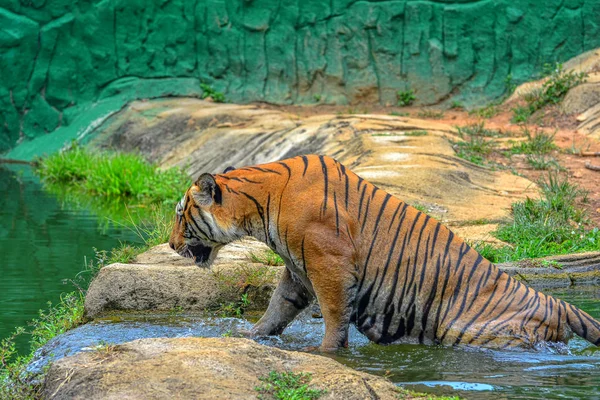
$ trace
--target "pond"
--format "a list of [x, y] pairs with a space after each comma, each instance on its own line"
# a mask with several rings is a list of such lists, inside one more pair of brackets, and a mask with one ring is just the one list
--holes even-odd
[[[139, 242], [139, 238], [128, 228], [114, 225], [105, 218], [100, 218], [87, 207], [63, 201], [45, 191], [29, 166], [0, 166], [0, 255], [0, 271], [2, 278], [0, 282], [0, 338], [6, 338], [18, 326], [24, 326], [32, 319], [38, 316], [38, 310], [48, 308], [47, 301], [57, 304], [61, 293], [75, 290], [74, 283], [85, 284], [84, 279], [78, 280], [78, 275], [95, 256], [95, 250], [110, 250], [122, 241]], [[21, 354], [28, 351], [28, 337], [18, 337], [18, 348]]]

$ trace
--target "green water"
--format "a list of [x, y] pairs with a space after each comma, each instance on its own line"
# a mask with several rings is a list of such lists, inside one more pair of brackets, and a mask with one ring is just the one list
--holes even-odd
[[[100, 218], [84, 207], [74, 206], [72, 202], [63, 202], [43, 190], [39, 181], [28, 166], [10, 167], [0, 167], [0, 338], [5, 338], [18, 326], [23, 326], [38, 315], [38, 310], [47, 308], [47, 301], [57, 303], [61, 293], [75, 290], [74, 282], [85, 285], [86, 274], [79, 274], [85, 268], [86, 262], [95, 259], [94, 247], [100, 250], [109, 250], [118, 245], [120, 241], [140, 241], [128, 228], [116, 226], [104, 218]], [[28, 337], [21, 337], [17, 342], [21, 353], [28, 350]]]

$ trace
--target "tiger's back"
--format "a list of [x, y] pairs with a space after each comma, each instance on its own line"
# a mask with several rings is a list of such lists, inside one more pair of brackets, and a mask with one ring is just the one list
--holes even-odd
[[[326, 326], [322, 350], [329, 350], [346, 345], [348, 324], [353, 323], [371, 340], [378, 343], [390, 343], [407, 340], [424, 343], [463, 344], [491, 347], [530, 347], [541, 341], [567, 341], [572, 330], [593, 343], [600, 344], [600, 324], [584, 312], [566, 303], [529, 288], [502, 272], [437, 221], [361, 178], [330, 157], [310, 155], [237, 170], [213, 177], [223, 199], [220, 209], [200, 210], [198, 215], [212, 216], [215, 231], [234, 226], [266, 243], [286, 261], [286, 271], [266, 313], [253, 329], [256, 334], [278, 334], [315, 295], [321, 306]], [[227, 219], [223, 210], [230, 210]]]

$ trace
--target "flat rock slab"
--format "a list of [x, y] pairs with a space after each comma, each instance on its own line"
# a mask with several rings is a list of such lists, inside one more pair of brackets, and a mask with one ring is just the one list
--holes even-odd
[[[265, 309], [283, 267], [269, 267], [254, 263], [249, 258], [249, 253], [259, 253], [268, 250], [266, 246], [254, 240], [243, 240], [229, 245], [222, 249], [211, 269], [198, 268], [192, 260], [180, 256], [164, 244], [153, 248], [137, 257], [131, 264], [112, 264], [102, 268], [88, 289], [85, 302], [86, 315], [92, 319], [106, 313], [116, 311], [203, 311], [231, 302], [239, 301], [242, 292], [247, 293], [252, 307], [259, 309]], [[251, 275], [255, 276], [251, 287], [247, 285], [246, 277]]]
[[512, 263], [499, 264], [498, 267], [509, 274], [529, 285], [537, 289], [592, 285], [600, 285], [600, 252], [588, 252], [569, 255], [554, 256], [538, 259], [528, 260]]
[[[147, 158], [165, 167], [180, 166], [193, 178], [204, 172], [219, 173], [229, 166], [240, 167], [274, 161], [303, 154], [316, 153], [332, 156], [366, 179], [412, 205], [421, 205], [433, 217], [459, 230], [458, 234], [467, 239], [495, 241], [489, 234], [496, 226], [493, 222], [509, 217], [511, 203], [537, 195], [536, 186], [528, 180], [505, 171], [496, 171], [471, 163], [456, 156], [449, 139], [458, 140], [455, 127], [438, 122], [386, 115], [317, 115], [301, 118], [294, 114], [252, 105], [217, 104], [195, 99], [169, 99], [159, 101], [135, 102], [110, 122], [102, 127], [90, 144], [97, 147], [128, 151], [139, 151]], [[489, 220], [488, 224], [481, 225], [482, 220]]]
[[329, 358], [303, 353], [277, 349], [260, 345], [251, 340], [235, 338], [188, 338], [164, 339], [143, 339], [90, 352], [85, 352], [59, 360], [50, 367], [45, 382], [43, 393], [44, 398], [56, 400], [63, 399], [216, 399], [256, 399], [259, 393], [255, 388], [263, 383], [258, 378], [267, 375], [272, 371], [301, 373], [311, 373], [310, 385], [327, 391], [320, 399], [398, 399], [402, 393], [397, 387], [386, 379], [350, 369]]

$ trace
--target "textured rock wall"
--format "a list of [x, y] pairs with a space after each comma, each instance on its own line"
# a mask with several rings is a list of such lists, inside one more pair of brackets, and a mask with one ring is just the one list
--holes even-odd
[[119, 96], [124, 100], [169, 95], [192, 95], [199, 92], [199, 80], [207, 82], [236, 102], [262, 100], [278, 103], [312, 103], [320, 96], [321, 101], [338, 103], [367, 102], [395, 103], [397, 90], [414, 89], [420, 104], [433, 104], [454, 96], [468, 105], [503, 94], [507, 75], [519, 82], [532, 78], [544, 62], [565, 60], [586, 50], [600, 46], [600, 2], [596, 0], [472, 0], [396, 1], [312, 0], [287, 1], [275, 0], [0, 0], [0, 151], [11, 147], [21, 138], [33, 138], [67, 125], [88, 106], [104, 99]]

